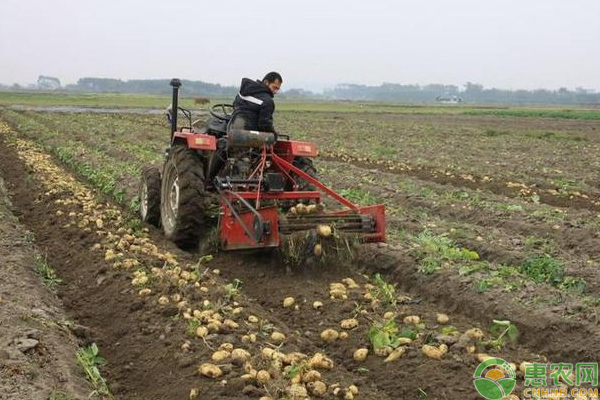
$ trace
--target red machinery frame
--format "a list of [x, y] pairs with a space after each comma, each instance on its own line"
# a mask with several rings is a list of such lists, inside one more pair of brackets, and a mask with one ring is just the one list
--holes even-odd
[[[295, 200], [299, 202], [313, 199], [318, 205], [321, 201], [321, 192], [332, 198], [347, 209], [324, 214], [324, 216], [369, 215], [374, 223], [374, 231], [360, 234], [364, 242], [385, 242], [386, 238], [385, 219], [385, 205], [359, 206], [340, 195], [310, 175], [295, 166], [291, 162], [295, 156], [313, 156], [317, 154], [316, 146], [307, 142], [279, 141], [273, 146], [262, 146], [260, 162], [248, 179], [259, 182], [253, 186], [255, 190], [227, 190], [222, 190], [220, 200], [222, 211], [220, 222], [220, 237], [223, 247], [227, 250], [244, 249], [266, 247], [278, 247], [281, 242], [279, 230], [280, 218], [278, 208], [274, 206], [261, 207], [261, 201], [274, 200]], [[268, 164], [286, 176], [293, 183], [294, 191], [266, 192], [261, 190], [261, 184], [264, 178], [264, 172]], [[298, 185], [292, 174], [310, 183], [321, 191], [297, 191]], [[248, 209], [239, 213], [232, 204], [241, 202], [245, 204]]]

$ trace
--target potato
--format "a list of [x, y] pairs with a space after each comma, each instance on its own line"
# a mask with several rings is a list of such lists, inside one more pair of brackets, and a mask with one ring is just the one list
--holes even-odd
[[307, 358], [307, 355], [303, 353], [299, 352], [294, 352], [287, 354], [283, 359], [283, 361], [287, 364], [298, 364]]
[[317, 205], [315, 204], [311, 204], [306, 207], [306, 212], [309, 213], [315, 213], [317, 210]]
[[323, 397], [327, 392], [327, 386], [324, 382], [320, 381], [316, 381], [308, 383], [308, 389], [313, 396], [318, 397]]
[[239, 324], [236, 322], [230, 319], [226, 319], [223, 321], [223, 325], [230, 329], [235, 329], [239, 328]]
[[434, 346], [428, 345], [424, 345], [421, 349], [422, 353], [426, 356], [433, 359], [441, 359], [444, 354], [440, 349]]
[[321, 333], [321, 339], [326, 342], [329, 343], [334, 341], [338, 339], [339, 338], [339, 334], [340, 333], [335, 330], [330, 328], [325, 330]]
[[218, 350], [222, 350], [230, 352], [232, 352], [234, 348], [234, 346], [232, 343], [224, 342], [219, 346]]
[[394, 361], [398, 359], [404, 354], [405, 348], [401, 347], [399, 347], [395, 349], [385, 358], [384, 362], [390, 362]]
[[295, 302], [295, 299], [292, 297], [286, 297], [283, 301], [283, 307], [285, 308], [289, 308], [293, 306]]
[[202, 375], [212, 378], [218, 378], [222, 376], [223, 374], [222, 370], [217, 366], [213, 364], [208, 363], [204, 363], [199, 367], [198, 372]]
[[276, 331], [271, 334], [271, 340], [272, 340], [277, 343], [279, 343], [284, 342], [286, 338], [285, 334], [284, 334], [280, 332]]
[[481, 363], [491, 358], [492, 358], [489, 354], [483, 353], [480, 353], [476, 354], [476, 359]]
[[393, 350], [392, 348], [388, 346], [383, 346], [385, 347], [382, 347], [375, 349], [374, 354], [379, 357], [387, 357]]
[[345, 319], [341, 321], [340, 326], [344, 329], [352, 329], [358, 326], [359, 324], [358, 320], [354, 318], [350, 318], [352, 319]]
[[529, 365], [530, 366], [534, 364], [529, 362], [523, 361], [519, 366], [519, 371], [524, 374], [525, 374], [526, 369]]
[[323, 246], [319, 243], [316, 243], [313, 250], [313, 254], [317, 257], [321, 257], [323, 252], [322, 247]]
[[231, 353], [227, 351], [223, 350], [218, 350], [212, 354], [211, 359], [216, 362], [220, 362], [224, 360], [229, 358]]
[[478, 328], [471, 328], [465, 332], [465, 334], [469, 339], [480, 340], [484, 337], [483, 332]]
[[192, 390], [191, 388], [189, 395], [189, 399], [191, 400], [195, 399], [198, 395], [198, 390], [194, 388]]
[[355, 385], [350, 385], [347, 389], [355, 395], [357, 395], [359, 392], [358, 387]]
[[359, 286], [352, 278], [348, 277], [343, 279], [342, 278], [342, 282], [350, 289], [358, 288]]
[[263, 396], [258, 399], [260, 400], [275, 400], [271, 397], [267, 396]]
[[[389, 320], [395, 318], [395, 313], [391, 311], [387, 311], [389, 312], [384, 313], [383, 317], [385, 320]], [[370, 294], [369, 292], [369, 297], [371, 297]]]
[[307, 211], [307, 206], [302, 203], [298, 203], [295, 207], [297, 213], [300, 214], [305, 214]]
[[302, 375], [302, 381], [305, 383], [313, 382], [322, 380], [321, 379], [321, 375], [318, 371], [314, 370], [310, 370], [303, 374]]
[[271, 378], [271, 376], [268, 371], [264, 370], [261, 370], [257, 372], [256, 376], [256, 380], [259, 385], [263, 385], [267, 383]]
[[467, 346], [465, 349], [468, 354], [474, 354], [476, 350], [476, 346], [470, 345], [472, 346]]
[[274, 351], [272, 348], [268, 348], [268, 347], [262, 349], [261, 353], [263, 357], [263, 358], [268, 359], [272, 359], [272, 358]]
[[448, 315], [442, 313], [438, 313], [436, 319], [438, 324], [444, 325], [448, 323], [449, 322], [449, 318]]
[[146, 296], [150, 294], [151, 294], [151, 289], [147, 288], [143, 289], [142, 289], [137, 293], [141, 296]]
[[293, 399], [302, 399], [306, 398], [308, 394], [306, 389], [303, 385], [297, 384], [292, 384], [291, 386], [286, 389], [286, 391], [287, 395]]
[[327, 237], [331, 236], [332, 232], [332, 230], [331, 226], [324, 224], [318, 224], [316, 230], [319, 236], [323, 237]]
[[326, 369], [328, 370], [333, 368], [333, 361], [321, 353], [316, 353], [311, 359], [309, 362], [309, 367], [314, 368]]
[[340, 340], [344, 340], [348, 338], [349, 336], [347, 332], [340, 332], [339, 337]]
[[196, 336], [202, 338], [206, 337], [208, 334], [208, 328], [203, 326], [201, 326], [196, 329]]
[[160, 296], [158, 300], [157, 301], [159, 305], [165, 305], [169, 303], [169, 300], [167, 296]]
[[369, 350], [366, 348], [360, 348], [355, 351], [353, 357], [355, 361], [360, 362], [364, 361], [367, 358]]
[[415, 325], [420, 323], [420, 317], [415, 315], [410, 315], [412, 316], [406, 316], [403, 320], [404, 323], [407, 324], [415, 324]]
[[315, 301], [314, 303], [313, 301], [312, 307], [316, 310], [318, 310], [322, 308], [323, 307], [323, 303], [320, 301]]
[[406, 345], [412, 343], [412, 339], [404, 337], [399, 337], [397, 340], [399, 346]]
[[259, 320], [256, 316], [252, 315], [251, 315], [249, 316], [248, 316], [247, 320], [251, 323], [258, 323], [259, 321]]
[[251, 355], [249, 352], [244, 349], [236, 348], [231, 352], [231, 356], [234, 361], [244, 362], [250, 359]]

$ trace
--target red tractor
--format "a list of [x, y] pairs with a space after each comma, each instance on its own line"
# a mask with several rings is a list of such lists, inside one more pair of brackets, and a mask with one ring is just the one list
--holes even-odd
[[[206, 213], [211, 206], [218, 202], [218, 234], [221, 247], [227, 250], [279, 247], [283, 235], [316, 229], [319, 225], [326, 224], [336, 233], [353, 233], [366, 242], [385, 242], [385, 205], [359, 206], [344, 198], [318, 181], [311, 159], [317, 155], [317, 147], [313, 143], [290, 140], [288, 136], [265, 132], [227, 129], [232, 110], [232, 105], [219, 104], [210, 108], [210, 117], [202, 126], [192, 123], [191, 112], [178, 106], [178, 94], [181, 82], [174, 78], [170, 84], [174, 88], [170, 115], [171, 139], [162, 171], [157, 167], [149, 167], [143, 170], [140, 188], [140, 212], [143, 220], [156, 226], [162, 226], [165, 236], [182, 248], [196, 247], [201, 236], [208, 231]], [[325, 212], [322, 202], [324, 194], [342, 206], [339, 210]], [[177, 128], [178, 110], [185, 115], [189, 123], [187, 127]]]

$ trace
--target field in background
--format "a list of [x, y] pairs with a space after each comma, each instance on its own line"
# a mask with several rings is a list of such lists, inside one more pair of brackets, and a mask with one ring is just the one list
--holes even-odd
[[[392, 265], [374, 259], [357, 267], [373, 285], [390, 288], [372, 279], [375, 272], [408, 295], [402, 301], [376, 309], [357, 292], [347, 305], [324, 296], [328, 282], [297, 275], [287, 277], [259, 262], [219, 258], [223, 277], [229, 282], [242, 279], [241, 296], [255, 312], [269, 314], [297, 338], [298, 352], [320, 350], [332, 355], [337, 365], [336, 379], [356, 381], [373, 390], [370, 398], [478, 398], [466, 390], [478, 361], [455, 342], [468, 327], [481, 327], [487, 339], [476, 342], [477, 353], [490, 353], [518, 363], [524, 361], [580, 362], [600, 357], [600, 345], [590, 343], [589, 337], [600, 333], [596, 316], [600, 305], [600, 134], [600, 109], [583, 109], [472, 106], [424, 106], [345, 102], [310, 103], [278, 101], [275, 126], [295, 139], [317, 142], [322, 155], [315, 161], [322, 180], [358, 204], [386, 203], [390, 249], [399, 257]], [[35, 143], [87, 183], [117, 203], [135, 212], [138, 177], [144, 165], [161, 163], [168, 140], [168, 127], [162, 115], [48, 112], [0, 108], [0, 121], [6, 121], [13, 133], [6, 140], [22, 139]], [[407, 328], [414, 342], [393, 369], [371, 356], [367, 364], [357, 364], [351, 359], [355, 348], [368, 345], [369, 319], [391, 309], [401, 317], [413, 314], [424, 316], [422, 327], [398, 321], [403, 333]], [[0, 105], [162, 108], [171, 101], [169, 97], [105, 95], [45, 95], [0, 93]], [[342, 314], [360, 319], [360, 328], [352, 331], [347, 342], [323, 344], [318, 335], [324, 327], [334, 327]], [[492, 319], [508, 319], [517, 325], [522, 337], [515, 343], [487, 341], [495, 337], [488, 329]], [[437, 345], [448, 339], [450, 350], [444, 360], [425, 359], [419, 350], [424, 343]], [[307, 300], [298, 313], [281, 308], [281, 300], [289, 295]], [[454, 331], [435, 323], [435, 310], [450, 313]], [[353, 270], [341, 265], [327, 272], [328, 278], [340, 280]], [[325, 298], [325, 312], [315, 318], [310, 302]], [[195, 339], [201, 351], [196, 356], [208, 357], [201, 340]], [[261, 274], [268, 287], [254, 284]], [[465, 381], [448, 384], [450, 378], [458, 376]], [[211, 386], [202, 384], [203, 392], [210, 393]]]

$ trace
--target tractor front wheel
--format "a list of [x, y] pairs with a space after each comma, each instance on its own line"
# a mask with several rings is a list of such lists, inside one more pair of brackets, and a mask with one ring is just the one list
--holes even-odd
[[203, 229], [207, 197], [205, 192], [203, 163], [196, 151], [190, 149], [182, 145], [176, 145], [171, 148], [166, 162], [164, 166], [161, 190], [161, 220], [165, 236], [181, 248], [191, 248], [197, 246]]
[[161, 180], [159, 168], [155, 166], [144, 167], [141, 176], [139, 190], [140, 216], [143, 221], [155, 226], [159, 226], [160, 222]]

